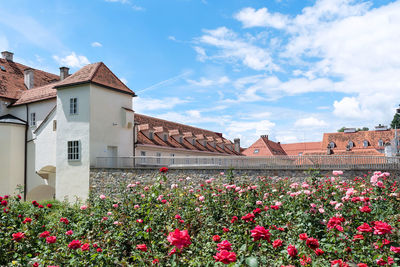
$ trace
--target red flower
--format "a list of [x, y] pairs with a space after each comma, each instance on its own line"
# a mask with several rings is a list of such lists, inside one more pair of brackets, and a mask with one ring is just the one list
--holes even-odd
[[162, 173], [164, 173], [168, 172], [168, 168], [166, 167], [162, 167], [158, 170]]
[[368, 265], [364, 263], [361, 263], [357, 264], [357, 267], [368, 267]]
[[12, 234], [13, 240], [17, 242], [21, 241], [23, 238], [26, 238], [25, 234], [21, 232], [16, 233]]
[[323, 253], [324, 255], [324, 251], [319, 248], [318, 248], [314, 250], [315, 254], [318, 256], [322, 255]]
[[281, 247], [283, 245], [283, 241], [279, 239], [275, 240], [274, 240], [272, 244], [273, 246], [273, 248]]
[[218, 242], [222, 239], [221, 238], [219, 235], [215, 235], [212, 237], [213, 241]]
[[238, 217], [237, 216], [233, 216], [231, 220], [231, 223], [233, 223], [238, 220]]
[[35, 267], [39, 267], [39, 263], [37, 262], [35, 262], [35, 264], [34, 262], [32, 266]]
[[294, 257], [296, 257], [298, 253], [297, 249], [295, 248], [296, 247], [290, 244], [287, 249], [287, 253], [288, 251], [289, 256]]
[[370, 207], [368, 206], [364, 206], [361, 208], [360, 209], [361, 212], [370, 213], [371, 211]]
[[255, 239], [253, 240], [256, 241], [262, 239], [267, 240], [269, 243], [271, 235], [268, 230], [261, 226], [257, 225], [254, 229], [249, 232], [251, 232], [251, 236]]
[[230, 231], [229, 228], [224, 227], [223, 230], [225, 232], [229, 232]]
[[395, 253], [400, 253], [400, 247], [396, 247], [392, 246], [390, 247], [390, 251], [391, 251]]
[[366, 223], [364, 223], [356, 229], [360, 232], [371, 232], [374, 230]]
[[170, 256], [176, 253], [176, 247], [175, 247], [172, 249], [171, 250], [168, 254], [168, 256]]
[[308, 238], [306, 241], [306, 245], [310, 248], [314, 250], [318, 248], [319, 247], [319, 243], [317, 239], [313, 238]]
[[275, 205], [271, 205], [270, 208], [274, 210], [278, 210], [279, 208], [279, 206]]
[[353, 237], [353, 241], [359, 240], [363, 240], [364, 238], [364, 236], [362, 235], [354, 235]]
[[189, 246], [191, 243], [191, 239], [189, 235], [187, 230], [179, 231], [181, 230], [177, 229], [174, 231], [169, 233], [167, 239], [170, 243], [172, 245], [177, 247], [175, 248], [181, 249], [181, 248]]
[[376, 261], [379, 266], [383, 266], [389, 264], [387, 265], [392, 265], [394, 262], [392, 258], [388, 256], [387, 261], [387, 262], [381, 258]]
[[159, 262], [159, 260], [158, 259], [154, 259], [152, 262], [152, 264], [158, 264]]
[[342, 222], [344, 222], [344, 218], [342, 217], [333, 217], [329, 219], [327, 226], [330, 229], [335, 228], [340, 231], [343, 231], [343, 228], [341, 226]]
[[331, 262], [331, 267], [335, 266], [336, 267], [348, 267], [348, 264], [347, 264], [340, 259], [332, 261]]
[[57, 236], [50, 236], [46, 238], [46, 242], [50, 244], [55, 243], [57, 238], [55, 237]]
[[62, 218], [64, 217], [60, 218], [60, 222], [62, 222], [67, 225], [69, 224], [69, 220], [66, 218]]
[[41, 238], [45, 238], [49, 236], [50, 236], [50, 232], [46, 231], [42, 232], [39, 236]]
[[306, 233], [303, 233], [299, 235], [299, 238], [302, 240], [307, 240], [308, 236]]
[[69, 230], [64, 234], [68, 235], [72, 235], [73, 233], [73, 231], [71, 230]]
[[86, 243], [82, 245], [81, 250], [82, 251], [86, 251], [90, 250], [90, 244], [88, 243]]
[[1, 203], [2, 206], [7, 206], [8, 204], [9, 203], [5, 200], [2, 200]]
[[147, 248], [146, 244], [138, 244], [136, 247], [136, 249], [146, 252], [147, 252]]
[[101, 253], [103, 250], [101, 248], [97, 248], [96, 252], [97, 251], [99, 253]]
[[39, 204], [38, 202], [34, 200], [33, 202], [32, 200], [32, 205], [36, 207], [40, 205]]
[[28, 217], [26, 217], [24, 221], [22, 223], [24, 224], [32, 222], [32, 219]]
[[213, 256], [216, 262], [221, 262], [225, 264], [230, 264], [228, 263], [236, 262], [236, 254], [234, 252], [230, 252], [226, 250], [222, 250], [214, 256]]
[[391, 231], [392, 227], [388, 224], [384, 222], [380, 221], [376, 221], [375, 223], [374, 221], [374, 234], [377, 235], [391, 234]]
[[252, 213], [248, 213], [248, 214], [244, 216], [243, 215], [241, 219], [246, 222], [253, 222], [255, 217], [256, 216]]
[[262, 210], [259, 208], [257, 208], [253, 210], [253, 212], [255, 215], [261, 213]]
[[231, 249], [232, 244], [229, 241], [226, 240], [222, 241], [223, 242], [217, 244], [217, 248], [218, 246], [217, 250], [220, 251], [225, 250], [230, 251]]
[[82, 244], [81, 245], [81, 241], [77, 240], [74, 240], [72, 241], [68, 244], [68, 247], [71, 249], [76, 249], [81, 248]]
[[53, 205], [50, 203], [48, 204], [47, 205], [48, 208], [52, 208]]

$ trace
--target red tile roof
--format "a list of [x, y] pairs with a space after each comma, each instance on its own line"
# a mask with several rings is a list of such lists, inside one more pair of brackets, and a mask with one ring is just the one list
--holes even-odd
[[286, 155], [286, 153], [279, 142], [277, 143], [270, 140], [269, 140], [267, 135], [262, 135], [259, 139], [248, 148], [243, 151], [242, 154], [246, 156], [269, 156], [282, 155]]
[[[138, 124], [140, 130], [142, 125], [147, 125], [146, 130], [150, 129], [154, 130], [153, 138], [151, 140], [143, 131], [139, 131], [138, 136], [138, 144], [143, 145], [159, 146], [173, 148], [184, 149], [194, 151], [212, 152], [224, 155], [238, 155], [240, 154], [234, 151], [234, 146], [231, 141], [220, 136], [223, 134], [199, 128], [174, 122], [148, 116], [136, 113], [135, 116], [135, 123]], [[200, 140], [214, 139], [221, 138], [221, 141], [227, 144], [231, 144], [232, 150], [228, 149], [226, 144], [223, 149], [217, 145], [214, 147], [207, 142], [205, 146]], [[182, 143], [175, 140], [174, 136], [182, 133]], [[194, 134], [197, 139], [194, 144], [189, 141], [193, 138]], [[167, 134], [167, 141], [164, 141], [162, 134], [163, 132]]]
[[16, 102], [12, 104], [12, 106], [16, 106], [24, 104], [29, 103], [40, 101], [53, 98], [56, 98], [57, 94], [57, 92], [55, 88], [54, 90], [54, 85], [58, 84], [60, 82], [56, 82], [50, 84], [39, 87], [36, 87], [32, 89], [24, 91]]
[[321, 150], [322, 148], [322, 142], [303, 142], [301, 143], [281, 144], [282, 147], [285, 151], [287, 155], [299, 155], [300, 153], [304, 154], [306, 151], [310, 151]]
[[102, 62], [90, 64], [85, 66], [56, 85], [55, 88], [60, 88], [68, 86], [91, 82], [92, 83], [98, 84], [118, 91], [132, 95], [135, 95], [133, 91], [128, 88], [124, 83], [120, 81], [116, 75], [110, 71], [108, 67]]
[[[23, 92], [28, 91], [25, 85], [24, 80], [24, 70], [29, 68], [31, 68], [22, 64], [0, 58], [0, 66], [6, 70], [4, 71], [0, 67], [0, 97], [12, 99], [17, 99], [21, 96]], [[59, 80], [59, 76], [50, 73], [35, 69], [33, 69], [34, 79], [34, 86], [37, 87], [43, 86]]]

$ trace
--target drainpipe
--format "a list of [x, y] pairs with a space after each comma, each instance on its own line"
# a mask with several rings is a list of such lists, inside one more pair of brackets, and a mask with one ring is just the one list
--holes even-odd
[[27, 149], [28, 137], [29, 123], [28, 119], [29, 115], [28, 116], [29, 112], [28, 104], [26, 104], [26, 116], [25, 135], [25, 143], [24, 150], [25, 148], [24, 159], [24, 201], [26, 201], [27, 193]]

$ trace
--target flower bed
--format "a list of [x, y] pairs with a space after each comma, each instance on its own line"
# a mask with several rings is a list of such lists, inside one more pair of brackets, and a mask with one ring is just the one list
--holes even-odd
[[86, 205], [55, 202], [47, 203], [23, 203], [18, 196], [3, 196], [0, 200], [3, 210], [0, 214], [0, 265], [45, 266], [51, 265], [94, 266], [105, 265], [132, 266], [224, 266], [229, 264], [235, 266], [370, 266], [397, 265], [400, 261], [400, 196], [397, 182], [386, 173], [377, 172], [371, 177], [355, 177], [353, 181], [341, 181], [339, 171], [333, 177], [311, 178], [303, 183], [291, 183], [289, 179], [274, 180], [261, 176], [256, 184], [222, 184], [211, 178], [194, 189], [186, 180], [167, 188], [164, 184], [168, 173], [163, 168], [158, 181], [151, 185], [131, 184], [122, 187], [118, 197], [91, 196]]

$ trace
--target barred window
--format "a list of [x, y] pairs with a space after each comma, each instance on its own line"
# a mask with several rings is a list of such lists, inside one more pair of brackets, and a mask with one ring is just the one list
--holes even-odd
[[32, 112], [34, 113], [30, 113], [30, 118], [29, 125], [32, 126], [36, 126], [36, 113]]
[[161, 153], [157, 152], [156, 154], [157, 158], [156, 160], [157, 164], [161, 164]]
[[70, 98], [70, 115], [74, 115], [78, 114], [78, 107], [77, 98]]
[[68, 160], [71, 161], [79, 161], [80, 159], [80, 141], [76, 140], [74, 141], [68, 141]]

